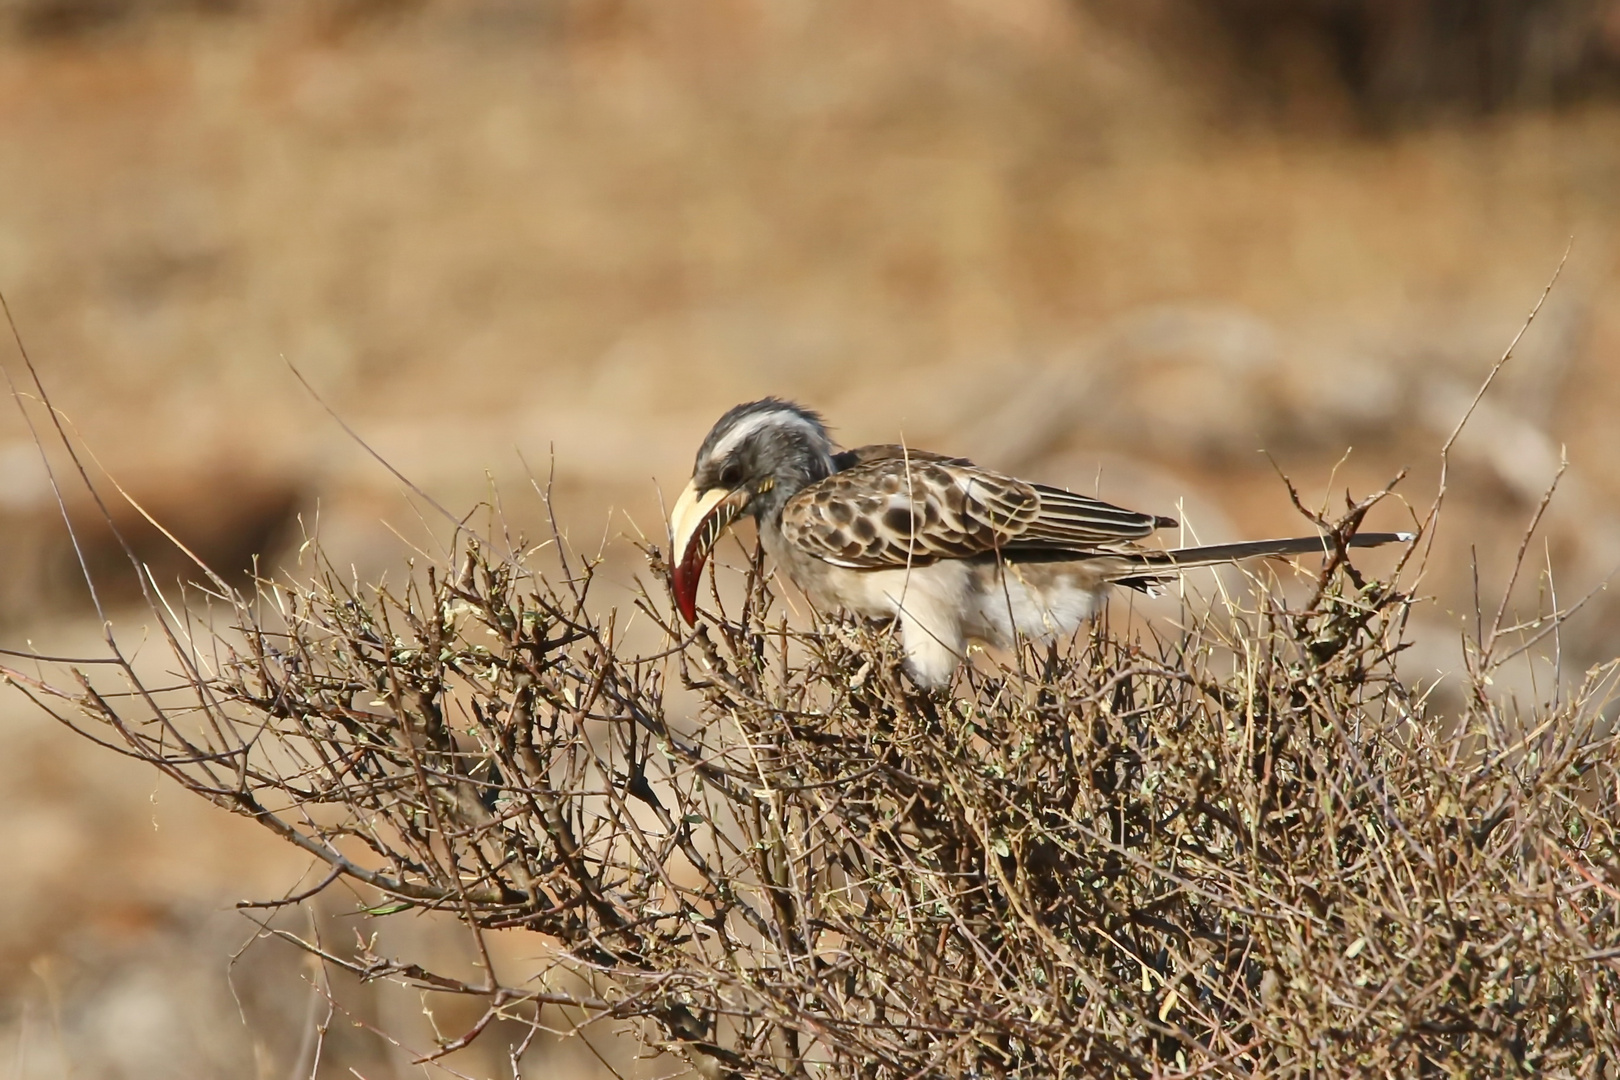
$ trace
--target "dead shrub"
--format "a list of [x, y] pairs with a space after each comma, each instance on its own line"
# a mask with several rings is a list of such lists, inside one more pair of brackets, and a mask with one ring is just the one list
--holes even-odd
[[[721, 1076], [1083, 1075], [1612, 1074], [1620, 996], [1620, 771], [1602, 716], [1612, 664], [1567, 696], [1515, 712], [1487, 687], [1507, 635], [1476, 643], [1472, 691], [1460, 716], [1434, 716], [1392, 666], [1412, 596], [1336, 561], [1301, 607], [1268, 588], [1218, 614], [1189, 607], [1184, 624], [1144, 642], [1099, 629], [1072, 648], [966, 676], [953, 695], [920, 695], [905, 685], [886, 629], [785, 619], [756, 563], [742, 608], [683, 638], [658, 596], [636, 606], [670, 635], [661, 656], [629, 656], [589, 606], [590, 564], [540, 569], [463, 533], [453, 561], [428, 567], [399, 590], [354, 587], [327, 566], [314, 584], [264, 583], [255, 597], [211, 591], [215, 614], [163, 614], [185, 691], [150, 689], [120, 661], [121, 687], [71, 666], [72, 679], [7, 672], [63, 721], [151, 763], [187, 788], [278, 833], [387, 899], [370, 917], [413, 907], [447, 911], [480, 932], [540, 933], [554, 946], [550, 966], [507, 980], [445, 976], [404, 957], [324, 954], [360, 974], [486, 998], [486, 1016], [538, 1023], [542, 1004], [567, 1004], [595, 1021], [620, 1020]], [[691, 716], [674, 717], [676, 675], [696, 693]], [[583, 976], [591, 992], [562, 989], [555, 967]]]
[[[590, 602], [594, 568], [554, 538], [537, 549], [456, 527], [453, 547], [394, 586], [358, 586], [309, 549], [310, 581], [265, 581], [245, 595], [218, 578], [176, 599], [143, 574], [152, 627], [168, 642], [173, 681], [145, 679], [110, 633], [106, 658], [10, 665], [4, 676], [63, 722], [308, 851], [326, 870], [315, 887], [267, 904], [289, 906], [341, 880], [355, 885], [370, 922], [410, 909], [440, 911], [471, 928], [468, 962], [452, 972], [377, 950], [370, 932], [345, 951], [271, 918], [263, 925], [357, 975], [480, 1000], [483, 1018], [428, 1051], [434, 1058], [514, 1030], [513, 1068], [545, 1026], [615, 1024], [719, 1077], [1616, 1075], [1620, 1025], [1620, 757], [1605, 718], [1615, 663], [1521, 705], [1495, 696], [1491, 677], [1518, 652], [1556, 645], [1563, 609], [1516, 622], [1506, 601], [1477, 620], [1461, 706], [1443, 716], [1395, 670], [1422, 560], [1403, 560], [1391, 582], [1363, 578], [1342, 556], [1371, 499], [1327, 528], [1339, 547], [1300, 601], [1260, 577], [1250, 597], [1184, 605], [1181, 620], [1136, 637], [1101, 626], [1066, 649], [1024, 654], [967, 672], [952, 693], [919, 694], [907, 685], [886, 627], [787, 618], [756, 557], [738, 603], [685, 635], [656, 583], [625, 614], [659, 627], [664, 645], [644, 655], [623, 644], [623, 622]], [[543, 941], [545, 960], [519, 972], [491, 959], [493, 934]], [[650, 583], [665, 573], [649, 548]]]

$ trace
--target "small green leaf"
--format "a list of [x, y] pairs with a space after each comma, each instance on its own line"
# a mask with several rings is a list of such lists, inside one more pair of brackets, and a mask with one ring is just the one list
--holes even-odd
[[415, 905], [408, 901], [394, 901], [372, 908], [363, 909], [365, 914], [375, 916], [391, 915], [411, 908]]

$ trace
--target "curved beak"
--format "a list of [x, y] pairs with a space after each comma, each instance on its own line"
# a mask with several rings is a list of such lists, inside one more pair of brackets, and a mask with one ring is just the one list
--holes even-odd
[[678, 498], [671, 514], [672, 554], [676, 560], [673, 573], [673, 588], [678, 608], [689, 625], [695, 625], [697, 591], [700, 574], [711, 550], [726, 528], [742, 514], [752, 495], [746, 487], [727, 491], [717, 487], [700, 493], [690, 482]]

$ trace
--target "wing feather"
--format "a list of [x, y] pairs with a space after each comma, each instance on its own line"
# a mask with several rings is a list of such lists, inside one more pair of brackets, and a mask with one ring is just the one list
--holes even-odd
[[833, 455], [834, 469], [840, 471], [871, 462], [891, 459], [903, 461], [926, 461], [969, 466], [974, 465], [970, 460], [909, 448], [902, 444], [872, 444], [843, 451]]
[[974, 466], [970, 461], [888, 445], [862, 448], [839, 455], [841, 470], [796, 494], [785, 506], [782, 521], [783, 537], [808, 553], [836, 565], [874, 569], [924, 565], [942, 559], [964, 559], [1006, 551], [1097, 553], [1148, 534], [1167, 521], [1058, 489], [1032, 484]]
[[1018, 542], [1058, 546], [1103, 544], [1146, 537], [1159, 528], [1176, 525], [1175, 520], [1122, 508], [1091, 497], [1043, 485], [1033, 485], [1040, 500], [1040, 511]]

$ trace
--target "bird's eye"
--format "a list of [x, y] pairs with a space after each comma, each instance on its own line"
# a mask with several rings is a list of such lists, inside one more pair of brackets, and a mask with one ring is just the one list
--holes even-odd
[[734, 488], [740, 485], [742, 478], [742, 470], [737, 464], [727, 464], [719, 474], [719, 480], [721, 485], [728, 488]]

